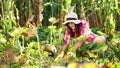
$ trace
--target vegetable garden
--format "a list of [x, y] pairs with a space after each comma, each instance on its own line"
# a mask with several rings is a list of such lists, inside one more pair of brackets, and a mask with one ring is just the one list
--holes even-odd
[[[78, 68], [76, 67], [71, 67], [73, 66], [81, 65], [85, 63], [93, 63], [95, 66], [94, 62], [95, 63], [102, 68], [120, 68], [120, 16], [120, 0], [0, 0], [0, 67], [3, 68], [49, 68], [53, 66], [59, 66], [64, 68]], [[75, 6], [75, 10], [74, 10], [78, 15], [79, 19], [83, 19], [88, 21], [91, 29], [95, 34], [106, 37], [106, 44], [103, 45], [90, 43], [86, 45], [76, 51], [72, 51], [75, 44], [73, 39], [71, 45], [68, 50], [70, 50], [74, 53], [76, 54], [76, 58], [71, 57], [70, 55], [66, 55], [62, 58], [61, 58], [56, 61], [55, 60], [56, 57], [60, 54], [62, 47], [64, 43], [64, 39], [66, 27], [62, 24], [65, 20], [66, 14], [68, 13], [71, 6]], [[99, 68], [97, 67], [92, 67], [92, 64], [88, 65], [88, 67], [94, 68]], [[70, 67], [69, 66], [70, 64], [72, 66]], [[88, 68], [86, 67], [81, 67], [84, 68]]]

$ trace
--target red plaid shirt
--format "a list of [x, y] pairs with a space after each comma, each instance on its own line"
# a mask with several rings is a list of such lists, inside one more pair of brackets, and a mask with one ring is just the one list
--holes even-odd
[[[87, 21], [81, 20], [82, 26], [80, 27], [81, 29], [81, 33], [80, 31], [81, 35], [79, 36], [83, 36], [88, 35], [90, 36], [83, 42], [86, 44], [92, 42], [93, 42], [94, 38], [98, 37], [97, 36], [97, 35], [93, 33], [90, 29]], [[69, 32], [68, 34], [68, 30], [66, 30], [65, 37], [65, 44], [68, 45], [70, 44], [70, 40], [71, 38]]]

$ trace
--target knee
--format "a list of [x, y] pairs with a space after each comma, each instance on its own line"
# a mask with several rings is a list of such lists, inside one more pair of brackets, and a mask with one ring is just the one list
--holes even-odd
[[106, 38], [103, 36], [100, 36], [96, 37], [93, 41], [93, 43], [100, 44], [105, 44], [106, 42]]

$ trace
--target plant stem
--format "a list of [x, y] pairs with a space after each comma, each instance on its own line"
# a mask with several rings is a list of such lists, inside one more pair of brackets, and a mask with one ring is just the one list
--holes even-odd
[[[45, 63], [44, 60], [42, 56], [43, 51], [41, 50], [39, 44], [40, 44], [39, 41], [38, 31], [37, 34], [37, 38], [38, 46], [38, 50], [40, 58], [41, 64], [40, 66], [42, 66], [43, 63], [43, 67]], [[37, 29], [36, 28], [36, 30], [37, 30]]]

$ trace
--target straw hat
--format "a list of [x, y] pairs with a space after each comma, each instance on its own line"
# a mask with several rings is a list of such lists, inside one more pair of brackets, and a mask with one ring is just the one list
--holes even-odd
[[71, 12], [67, 15], [66, 20], [63, 24], [68, 24], [66, 23], [73, 22], [74, 24], [78, 24], [82, 21], [78, 20], [78, 17], [76, 13], [72, 12]]

